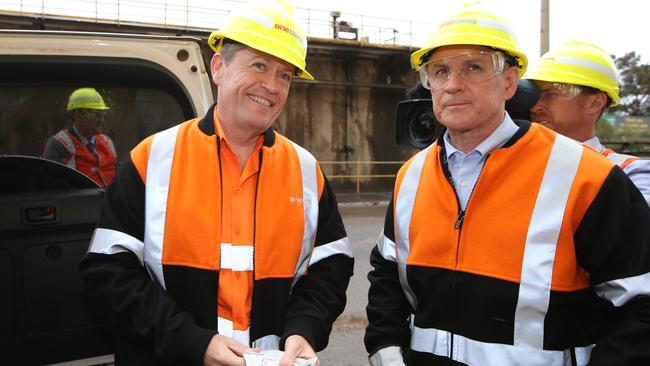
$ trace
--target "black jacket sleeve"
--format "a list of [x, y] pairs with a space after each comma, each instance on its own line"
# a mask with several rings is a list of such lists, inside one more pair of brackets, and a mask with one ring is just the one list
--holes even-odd
[[318, 224], [314, 246], [315, 250], [319, 247], [334, 243], [347, 247], [345, 251], [334, 250], [332, 254], [314, 263], [310, 264], [307, 275], [301, 277], [296, 283], [291, 293], [285, 315], [285, 328], [281, 340], [281, 347], [284, 348], [284, 343], [289, 336], [295, 334], [303, 336], [312, 346], [317, 351], [323, 350], [327, 345], [333, 323], [345, 308], [346, 300], [346, 290], [353, 272], [354, 261], [352, 257], [345, 229], [338, 208], [335, 196], [325, 176], [324, 187], [319, 203]]
[[373, 268], [368, 275], [370, 285], [366, 310], [369, 323], [364, 336], [364, 341], [367, 352], [371, 355], [380, 349], [390, 346], [400, 346], [403, 354], [408, 354], [411, 335], [409, 325], [409, 318], [412, 312], [411, 307], [402, 290], [399, 280], [397, 264], [392, 258], [386, 260], [380, 250], [380, 245], [389, 245], [385, 240], [390, 240], [390, 246], [395, 244], [393, 212], [393, 201], [391, 200], [388, 207], [383, 232], [378, 239], [385, 242], [380, 243], [371, 251], [370, 262]]
[[[575, 235], [576, 254], [580, 265], [589, 272], [591, 284], [599, 296], [608, 300], [610, 304], [609, 331], [597, 343], [591, 355], [590, 365], [650, 365], [650, 212], [644, 198], [630, 180], [618, 167], [614, 167], [607, 178], [598, 194], [588, 209]], [[624, 284], [623, 288], [611, 291], [618, 284]]]
[[[93, 253], [92, 248], [81, 261], [80, 268], [82, 278], [85, 283], [84, 291], [87, 302], [96, 307], [108, 307], [116, 322], [117, 330], [121, 337], [139, 344], [145, 344], [158, 360], [171, 363], [183, 361], [195, 365], [202, 365], [206, 347], [216, 332], [196, 325], [190, 313], [181, 310], [158, 282], [151, 277], [141, 263], [137, 255], [129, 251], [121, 251], [115, 254]], [[120, 168], [119, 172], [107, 189], [103, 202], [97, 228], [113, 230], [130, 236], [140, 241], [144, 241], [144, 205], [145, 187], [132, 161], [128, 159]]]

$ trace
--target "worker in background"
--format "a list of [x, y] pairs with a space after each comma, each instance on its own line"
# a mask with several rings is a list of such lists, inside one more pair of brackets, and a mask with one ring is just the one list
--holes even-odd
[[72, 127], [59, 131], [48, 140], [43, 151], [43, 157], [63, 164], [75, 169], [89, 177], [101, 187], [107, 186], [115, 175], [116, 167], [116, 153], [113, 141], [107, 135], [100, 133], [100, 128], [104, 120], [105, 114], [108, 109], [101, 95], [94, 88], [86, 87], [74, 90], [70, 95], [66, 109], [69, 118], [72, 122]]
[[440, 26], [423, 47], [412, 54], [411, 62], [432, 94], [434, 114], [446, 129], [436, 142], [414, 156], [399, 170], [383, 231], [372, 253], [365, 343], [372, 365], [650, 365], [650, 211], [639, 191], [619, 168], [595, 151], [538, 124], [512, 120], [504, 109], [506, 100], [512, 97], [528, 63], [508, 25], [499, 17], [478, 4], [471, 4]]
[[296, 358], [311, 359], [327, 345], [333, 322], [345, 307], [345, 293], [353, 267], [352, 253], [332, 189], [314, 157], [304, 149], [273, 130], [272, 125], [283, 110], [293, 78], [314, 79], [305, 69], [307, 42], [292, 5], [284, 0], [249, 2], [238, 11], [232, 12], [223, 26], [209, 36], [209, 45], [215, 50], [210, 69], [218, 91], [217, 102], [202, 116], [150, 136], [133, 149], [106, 193], [89, 251], [79, 267], [90, 299], [109, 305], [117, 324], [116, 364], [130, 365], [244, 365], [243, 353], [270, 350], [285, 350], [279, 365], [290, 366]]
[[620, 99], [616, 67], [611, 57], [602, 49], [592, 44], [574, 41], [565, 43], [558, 48], [543, 55], [539, 63], [527, 72], [526, 78], [535, 81], [540, 88], [540, 98], [530, 111], [533, 120], [555, 131], [591, 147], [603, 154], [625, 172], [645, 197], [646, 202], [650, 203], [650, 160], [642, 160], [637, 157], [617, 153], [604, 147], [595, 134], [595, 126], [606, 109], [619, 103]]

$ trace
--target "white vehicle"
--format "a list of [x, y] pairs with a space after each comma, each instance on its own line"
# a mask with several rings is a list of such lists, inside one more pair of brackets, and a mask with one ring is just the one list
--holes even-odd
[[45, 143], [51, 135], [68, 126], [66, 107], [70, 93], [79, 87], [92, 87], [101, 93], [108, 106], [103, 132], [114, 140], [118, 162], [140, 141], [149, 135], [196, 116], [202, 116], [213, 103], [213, 92], [198, 38], [71, 32], [0, 30], [0, 297], [0, 364], [33, 365], [65, 363], [72, 365], [112, 363], [112, 343], [111, 320], [106, 314], [89, 314], [83, 307], [78, 264], [90, 241], [103, 191], [89, 178], [67, 166], [39, 158]]

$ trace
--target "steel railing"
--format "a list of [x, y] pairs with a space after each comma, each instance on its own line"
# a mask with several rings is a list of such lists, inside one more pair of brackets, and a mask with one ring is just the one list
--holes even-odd
[[[329, 180], [350, 180], [354, 182], [356, 187], [356, 193], [360, 193], [362, 180], [384, 179], [391, 178], [395, 178], [397, 171], [406, 161], [318, 161]], [[363, 171], [372, 171], [374, 166], [397, 166], [391, 174], [376, 174], [366, 173]], [[338, 170], [347, 170], [351, 171], [343, 174], [335, 172]], [[335, 169], [335, 167], [348, 167], [348, 169]]]
[[[143, 24], [165, 27], [173, 27], [208, 31], [216, 29], [230, 12], [244, 2], [239, 0], [217, 0], [203, 6], [192, 5], [190, 0], [170, 0], [164, 1], [140, 0], [0, 0], [0, 11], [36, 16], [47, 17], [53, 16], [60, 17], [82, 18], [89, 21], [131, 24]], [[338, 19], [346, 24], [344, 28], [356, 30], [358, 39], [371, 43], [413, 46], [423, 43], [425, 35], [431, 32], [434, 24], [422, 22], [351, 13], [342, 13]], [[296, 7], [296, 12], [307, 27], [306, 31], [308, 36], [328, 38], [333, 36], [333, 19], [330, 10]], [[342, 39], [351, 34], [343, 31], [339, 34]]]

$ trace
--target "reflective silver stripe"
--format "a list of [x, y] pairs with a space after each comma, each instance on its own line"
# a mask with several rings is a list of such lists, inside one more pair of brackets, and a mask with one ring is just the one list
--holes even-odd
[[577, 66], [585, 68], [597, 72], [606, 76], [615, 81], [617, 80], [617, 76], [615, 72], [611, 69], [605, 65], [594, 61], [580, 58], [565, 56], [563, 57], [558, 57], [555, 62], [558, 64], [563, 64]]
[[601, 297], [608, 300], [616, 306], [621, 306], [636, 296], [643, 295], [650, 295], [650, 273], [646, 273], [638, 276], [614, 280], [606, 282], [593, 286], [597, 294]]
[[292, 286], [296, 283], [301, 276], [306, 272], [309, 265], [309, 259], [315, 239], [318, 220], [319, 202], [316, 160], [312, 155], [303, 148], [292, 142], [294, 148], [299, 159], [302, 178], [302, 191], [303, 195], [302, 199], [304, 214], [304, 227], [301, 253], [296, 264]]
[[56, 140], [60, 142], [68, 152], [70, 155], [70, 159], [64, 164], [71, 168], [76, 169], [76, 160], [75, 156], [76, 152], [76, 148], [74, 143], [71, 137], [67, 131], [63, 130], [58, 132], [55, 136]]
[[103, 134], [100, 134], [100, 136], [105, 142], [109, 147], [113, 154], [113, 156], [116, 156], [116, 150], [113, 141], [107, 136]]
[[272, 29], [275, 23], [273, 19], [261, 13], [257, 12], [254, 13], [249, 11], [247, 12], [242, 11], [237, 13], [238, 17], [244, 18], [259, 24], [267, 28]]
[[346, 237], [336, 241], [326, 244], [315, 247], [311, 256], [309, 265], [316, 263], [326, 258], [334, 255], [343, 254], [348, 257], [353, 257], [348, 238]]
[[263, 350], [275, 350], [279, 349], [280, 337], [275, 335], [268, 335], [254, 341], [252, 344], [252, 348], [258, 347], [262, 349]]
[[69, 99], [69, 104], [84, 103], [98, 103], [99, 99], [95, 96], [78, 96], [76, 95]]
[[254, 246], [238, 245], [233, 245], [229, 243], [221, 243], [220, 249], [221, 261], [221, 269], [229, 269], [233, 271], [252, 271], [254, 268]]
[[395, 262], [397, 261], [396, 256], [396, 249], [395, 244], [392, 240], [385, 236], [383, 230], [379, 235], [378, 239], [377, 244], [378, 249], [384, 259]]
[[94, 229], [94, 231], [88, 251], [93, 253], [106, 254], [114, 254], [129, 251], [136, 255], [142, 265], [143, 262], [144, 243], [136, 238], [122, 232], [114, 230], [101, 228]]
[[522, 266], [518, 299], [514, 322], [514, 345], [524, 345], [539, 349], [543, 349], [544, 329], [544, 321], [548, 308], [553, 268], [558, 239], [570, 190], [582, 155], [583, 147], [570, 139], [558, 134], [555, 140], [544, 174], [534, 207], [527, 234]]
[[[249, 11], [244, 12], [238, 12], [237, 16], [244, 18], [257, 23], [269, 29], [274, 29], [276, 22], [271, 18], [259, 12], [253, 13]], [[286, 28], [285, 24], [278, 24], [289, 30], [289, 34], [297, 40], [299, 41], [304, 51], [307, 49], [307, 42], [306, 38], [297, 32], [297, 29], [292, 29]], [[250, 31], [243, 29], [239, 29], [239, 32], [250, 33], [258, 37], [261, 35], [258, 33], [254, 33]], [[274, 41], [272, 38], [268, 38], [269, 43]], [[297, 51], [295, 55], [300, 56]]]
[[507, 23], [488, 18], [478, 18], [478, 26], [494, 29], [506, 33], [511, 37], [516, 39], [515, 34], [512, 29]]
[[242, 330], [233, 330], [233, 322], [225, 318], [218, 317], [218, 333], [225, 336], [229, 337], [245, 345], [248, 345], [250, 340], [250, 329]]
[[[558, 366], [571, 365], [570, 350], [560, 351], [551, 351], [534, 348], [524, 345], [510, 345], [494, 343], [486, 343], [474, 340], [454, 334], [453, 339], [454, 348], [452, 358], [457, 361], [470, 365], [493, 366], [513, 365], [542, 366]], [[449, 357], [449, 347], [451, 343], [450, 333], [443, 330], [413, 327], [411, 341], [411, 349], [421, 352], [434, 354], [440, 356]], [[575, 348], [577, 364], [584, 365], [588, 363], [593, 345]]]
[[628, 160], [631, 159], [638, 159], [637, 157], [629, 155], [616, 153], [611, 153], [607, 155], [606, 156], [608, 160], [609, 160], [620, 167]]
[[176, 140], [180, 124], [154, 135], [147, 165], [147, 171], [145, 188], [146, 192], [145, 207], [145, 232], [144, 241], [145, 245], [144, 262], [151, 274], [158, 280], [162, 287], [166, 289], [162, 269], [162, 252], [164, 240], [164, 233], [169, 184]]
[[406, 297], [412, 306], [417, 309], [417, 300], [413, 291], [407, 281], [406, 272], [406, 262], [410, 252], [410, 227], [413, 208], [423, 166], [429, 151], [436, 143], [415, 155], [405, 174], [399, 189], [395, 204], [395, 234], [397, 247], [396, 256], [400, 282]]

